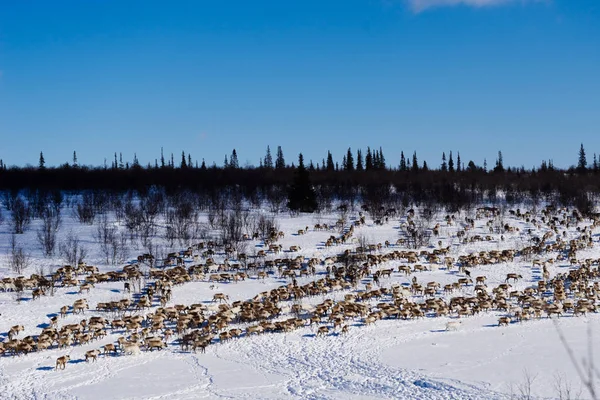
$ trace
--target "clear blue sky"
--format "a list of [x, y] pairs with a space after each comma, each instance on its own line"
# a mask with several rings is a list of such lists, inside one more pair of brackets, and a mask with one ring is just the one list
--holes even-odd
[[463, 161], [492, 164], [501, 149], [506, 165], [533, 167], [549, 157], [562, 168], [576, 163], [579, 144], [583, 141], [590, 162], [594, 152], [600, 153], [600, 0], [353, 0], [251, 1], [55, 0], [0, 0], [0, 157], [9, 165], [37, 164], [40, 150], [50, 166], [70, 161], [75, 149], [81, 164], [102, 165], [105, 157], [110, 164], [115, 151], [132, 161], [134, 151], [143, 165], [159, 157], [161, 146], [179, 162], [182, 149], [197, 159], [220, 164], [235, 146], [241, 163], [257, 164], [269, 144], [273, 151], [280, 144], [289, 163], [302, 151], [307, 159], [321, 160], [329, 148], [338, 162], [347, 148], [383, 147], [388, 162], [397, 166], [401, 149], [409, 157], [414, 151], [431, 166], [439, 165], [442, 151], [460, 151]]

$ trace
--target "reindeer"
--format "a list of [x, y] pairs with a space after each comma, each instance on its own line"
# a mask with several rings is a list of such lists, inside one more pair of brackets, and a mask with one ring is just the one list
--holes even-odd
[[58, 358], [56, 362], [55, 370], [61, 369], [64, 370], [67, 363], [68, 362], [70, 361], [70, 357], [69, 355], [65, 355]]

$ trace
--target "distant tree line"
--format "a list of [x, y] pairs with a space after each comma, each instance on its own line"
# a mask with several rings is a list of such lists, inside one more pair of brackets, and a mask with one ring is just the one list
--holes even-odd
[[380, 207], [392, 204], [440, 204], [452, 210], [482, 202], [497, 202], [518, 203], [524, 201], [545, 201], [578, 206], [580, 210], [592, 212], [596, 197], [600, 192], [600, 171], [596, 154], [589, 165], [582, 143], [576, 166], [566, 169], [555, 168], [551, 160], [543, 161], [539, 167], [530, 169], [505, 167], [501, 151], [492, 167], [476, 165], [472, 160], [465, 162], [457, 151], [455, 159], [453, 152], [443, 153], [439, 166], [430, 166], [425, 162], [420, 163], [415, 152], [409, 158], [401, 151], [399, 166], [392, 166], [387, 163], [382, 148], [353, 151], [349, 149], [343, 156], [341, 164], [334, 161], [331, 151], [319, 162], [309, 161], [307, 166], [301, 154], [296, 165], [287, 163], [280, 145], [273, 156], [269, 147], [257, 166], [248, 165], [240, 166], [236, 149], [226, 156], [222, 166], [211, 165], [193, 160], [190, 154], [183, 153], [176, 164], [173, 154], [166, 159], [161, 149], [160, 158], [145, 166], [141, 166], [135, 154], [132, 162], [123, 160], [122, 154], [115, 153], [113, 161], [102, 166], [91, 167], [80, 164], [74, 151], [72, 161], [57, 167], [48, 167], [41, 152], [38, 167], [7, 167], [0, 159], [0, 190], [8, 194], [23, 191], [41, 196], [60, 191], [111, 193], [136, 192], [141, 195], [156, 187], [168, 194], [188, 192], [210, 196], [240, 197], [255, 205], [269, 204], [272, 209], [298, 211], [329, 210], [336, 203], [343, 202], [351, 206], [368, 203]]

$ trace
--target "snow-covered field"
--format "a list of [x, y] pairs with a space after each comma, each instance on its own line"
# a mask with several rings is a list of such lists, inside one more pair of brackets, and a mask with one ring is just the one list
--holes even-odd
[[[107, 337], [91, 343], [18, 355], [0, 355], [0, 399], [66, 398], [96, 399], [297, 398], [320, 399], [491, 399], [520, 398], [529, 388], [534, 397], [557, 399], [567, 386], [572, 387], [571, 398], [589, 398], [558, 334], [559, 327], [578, 361], [589, 356], [588, 331], [600, 336], [600, 318], [594, 313], [576, 317], [569, 311], [559, 318], [536, 318], [499, 327], [497, 318], [511, 314], [506, 311], [492, 310], [459, 318], [454, 312], [449, 316], [408, 319], [384, 318], [366, 326], [363, 317], [346, 320], [348, 332], [343, 334], [324, 317], [319, 326], [328, 326], [330, 334], [316, 337], [317, 327], [308, 325], [289, 332], [277, 332], [241, 337], [221, 343], [217, 336], [204, 352], [182, 351], [177, 336], [168, 339], [168, 349], [143, 352], [139, 355], [99, 356], [97, 362], [84, 362], [84, 352], [117, 341], [126, 331], [107, 328]], [[342, 301], [347, 294], [364, 292], [366, 283], [378, 288], [372, 279], [372, 272], [393, 267], [392, 277], [380, 277], [380, 287], [409, 286], [414, 276], [422, 284], [435, 281], [442, 285], [435, 295], [447, 302], [453, 297], [475, 295], [473, 282], [452, 293], [444, 293], [443, 286], [466, 276], [458, 267], [458, 256], [483, 251], [513, 249], [519, 250], [532, 244], [530, 237], [541, 237], [549, 230], [546, 224], [537, 225], [506, 213], [502, 222], [519, 230], [492, 234], [486, 224], [493, 216], [476, 219], [466, 238], [480, 235], [485, 240], [462, 243], [455, 233], [465, 226], [466, 213], [456, 213], [456, 222], [448, 227], [442, 213], [428, 227], [440, 222], [440, 233], [425, 250], [451, 246], [447, 255], [455, 260], [450, 270], [442, 263], [437, 270], [406, 274], [397, 272], [400, 265], [415, 265], [404, 260], [394, 260], [370, 266], [371, 275], [362, 279], [357, 287], [301, 299], [304, 311], [299, 317], [308, 320], [316, 305], [327, 299]], [[116, 319], [112, 314], [95, 310], [96, 303], [137, 297], [123, 292], [123, 281], [99, 283], [88, 293], [79, 294], [79, 287], [57, 287], [54, 294], [32, 300], [31, 290], [25, 290], [20, 297], [10, 291], [0, 291], [0, 339], [8, 343], [7, 333], [12, 326], [23, 325], [25, 330], [16, 337], [37, 336], [64, 305], [72, 305], [76, 299], [87, 298], [91, 308], [84, 313], [59, 318], [58, 326], [75, 323], [95, 315]], [[286, 236], [278, 241], [286, 251], [292, 245], [300, 246], [300, 251], [266, 255], [266, 259], [304, 257], [322, 259], [356, 249], [360, 242], [374, 244], [389, 241], [391, 245], [369, 253], [374, 255], [410, 250], [396, 243], [407, 216], [394, 217], [382, 225], [375, 225], [367, 213], [366, 224], [355, 228], [351, 241], [325, 248], [324, 243], [331, 235], [340, 236], [339, 230], [316, 231], [312, 227], [317, 223], [335, 224], [339, 216], [336, 212], [329, 215], [276, 216], [279, 228]], [[168, 306], [203, 303], [211, 309], [213, 295], [218, 292], [227, 294], [231, 302], [248, 300], [260, 293], [292, 283], [273, 269], [266, 279], [257, 279], [255, 272], [249, 272], [250, 278], [237, 282], [209, 282], [207, 278], [174, 286]], [[472, 278], [485, 274], [488, 294], [512, 272], [523, 275], [509, 290], [521, 290], [533, 286], [542, 278], [541, 267], [532, 267], [532, 258], [557, 260], [547, 266], [551, 276], [578, 268], [582, 263], [571, 265], [568, 258], [560, 260], [558, 251], [525, 257], [519, 254], [511, 261], [469, 267]], [[87, 264], [98, 266], [101, 271], [120, 270], [125, 263], [115, 266], [106, 265], [94, 235], [96, 227], [79, 224], [65, 208], [58, 241], [74, 231], [88, 250]], [[22, 275], [54, 271], [65, 263], [60, 256], [44, 257], [35, 237], [40, 221], [34, 221], [24, 235], [17, 235], [17, 242], [31, 254], [31, 264]], [[17, 276], [7, 265], [11, 239], [9, 213], [4, 210], [5, 221], [0, 227], [0, 278]], [[558, 228], [566, 243], [580, 237], [582, 228], [591, 225], [590, 219]], [[592, 230], [593, 247], [577, 250], [578, 261], [599, 259], [597, 230]], [[319, 264], [315, 276], [297, 277], [298, 286], [326, 277], [325, 265]], [[128, 244], [128, 258], [134, 260], [145, 251], [137, 240]], [[56, 358], [69, 354], [71, 359], [64, 370], [55, 371]], [[289, 319], [292, 301], [281, 301], [282, 315], [274, 320]], [[250, 240], [247, 249], [249, 255], [264, 248], [261, 240]], [[365, 302], [375, 310], [379, 302], [394, 302], [390, 295]], [[448, 321], [462, 321], [457, 330], [445, 331]], [[156, 296], [152, 308], [136, 312], [145, 315], [161, 306]], [[423, 304], [425, 296], [410, 294], [407, 300]], [[216, 249], [215, 262], [222, 263], [225, 257], [222, 249]], [[234, 323], [230, 327], [245, 328], [256, 323]], [[296, 235], [297, 230], [310, 227], [305, 235]], [[166, 247], [166, 241], [158, 236], [155, 241]], [[186, 258], [186, 268], [194, 263], [193, 258]], [[430, 266], [422, 256], [417, 263]], [[358, 218], [357, 210], [348, 214], [352, 218]], [[185, 250], [176, 244], [170, 251]], [[552, 244], [556, 241], [553, 235], [545, 243]]]

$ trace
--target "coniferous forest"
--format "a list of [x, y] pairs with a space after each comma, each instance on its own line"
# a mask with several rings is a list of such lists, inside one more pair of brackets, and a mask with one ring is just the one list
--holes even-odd
[[9, 167], [0, 160], [0, 188], [8, 198], [24, 192], [31, 199], [51, 197], [56, 192], [83, 192], [100, 197], [113, 193], [133, 192], [142, 195], [158, 190], [166, 194], [193, 193], [208, 201], [219, 199], [246, 201], [254, 206], [266, 206], [276, 211], [330, 211], [337, 203], [368, 204], [380, 210], [390, 205], [440, 205], [452, 210], [484, 203], [494, 204], [500, 201], [515, 204], [525, 201], [544, 201], [561, 205], [573, 205], [583, 212], [594, 213], [593, 202], [600, 192], [600, 170], [595, 153], [592, 162], [588, 162], [582, 143], [576, 165], [567, 169], [555, 168], [552, 161], [543, 161], [539, 167], [530, 169], [505, 166], [501, 152], [492, 164], [476, 165], [472, 160], [461, 160], [460, 153], [442, 153], [440, 165], [429, 165], [425, 162], [420, 163], [415, 152], [409, 158], [401, 151], [399, 165], [391, 165], [386, 162], [383, 149], [348, 150], [340, 162], [335, 161], [330, 150], [322, 160], [306, 162], [301, 155], [285, 160], [281, 146], [273, 157], [269, 147], [257, 166], [240, 166], [236, 150], [226, 157], [222, 166], [207, 166], [204, 161], [198, 162], [184, 152], [177, 159], [171, 154], [167, 160], [162, 152], [153, 164], [142, 166], [135, 155], [131, 163], [115, 153], [113, 162], [98, 166], [88, 166], [78, 163], [75, 151], [71, 161], [56, 167], [47, 167], [42, 152], [37, 166]]

